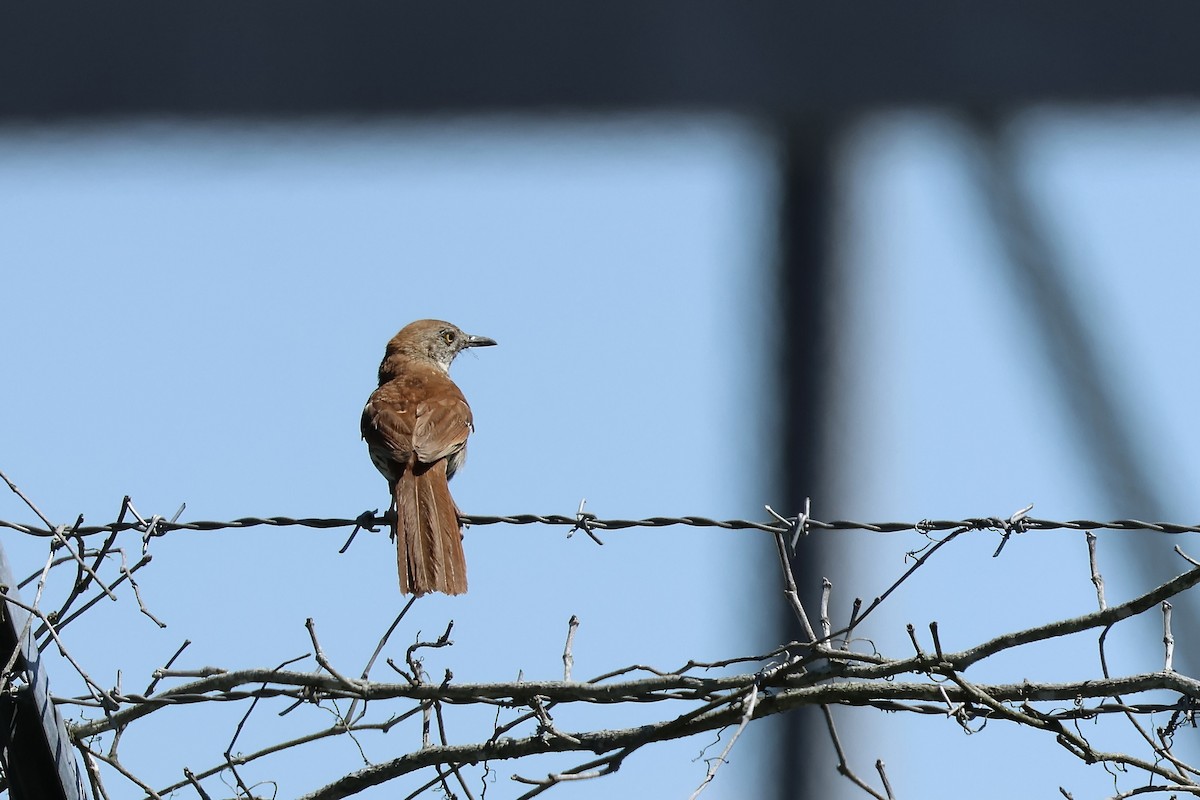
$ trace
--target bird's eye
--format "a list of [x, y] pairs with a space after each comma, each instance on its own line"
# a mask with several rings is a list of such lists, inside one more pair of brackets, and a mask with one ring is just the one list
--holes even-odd
[[450, 345], [454, 343], [456, 337], [454, 331], [446, 331], [442, 333], [442, 338], [447, 345]]

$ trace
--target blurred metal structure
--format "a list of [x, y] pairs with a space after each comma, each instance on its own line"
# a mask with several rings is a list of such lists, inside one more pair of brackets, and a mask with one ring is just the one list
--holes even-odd
[[67, 0], [51, 9], [28, 3], [5, 8], [0, 64], [7, 79], [0, 100], [0, 118], [54, 118], [135, 114], [276, 115], [653, 110], [721, 110], [755, 114], [786, 125], [900, 104], [971, 106], [996, 110], [1029, 102], [1130, 100], [1198, 94], [1194, 33], [1200, 23], [1200, 8], [1188, 3], [1157, 3], [1151, 8], [1115, 0], [946, 4], [927, 0], [840, 3], [700, 0], [645, 3], [617, 0], [600, 5], [563, 4], [550, 0], [515, 0], [501, 5], [411, 2], [337, 4], [280, 0], [220, 5], [122, 0], [100, 4]]
[[78, 800], [87, 798], [62, 718], [50, 699], [49, 680], [34, 639], [31, 615], [21, 606], [16, 584], [2, 547], [0, 547], [0, 666], [0, 748], [0, 767], [7, 782], [8, 795], [15, 800]]
[[1039, 329], [1038, 340], [1046, 345], [1045, 357], [1054, 367], [1066, 422], [1076, 426], [1075, 436], [1095, 470], [1094, 476], [1117, 513], [1156, 519], [1168, 517], [1167, 503], [1149, 477], [1149, 455], [1140, 444], [1126, 409], [1118, 398], [1115, 383], [1093, 334], [1083, 302], [1072, 290], [1071, 281], [1019, 178], [1019, 171], [1005, 120], [994, 115], [976, 115], [969, 121], [974, 145], [973, 161], [980, 192], [1004, 250], [1009, 282], [1028, 311], [1028, 322]]
[[[1158, 3], [1150, 7], [1114, 0], [1066, 0], [1051, 5], [1035, 0], [951, 5], [926, 0], [843, 3], [691, 0], [648, 3], [620, 0], [596, 5], [520, 0], [499, 4], [421, 3], [323, 3], [276, 0], [229, 4], [66, 1], [54, 4], [18, 4], [5, 9], [0, 69], [6, 78], [0, 97], [0, 123], [76, 121], [129, 116], [294, 118], [320, 116], [669, 111], [736, 113], [753, 117], [776, 135], [781, 159], [777, 272], [783, 329], [778, 392], [781, 402], [775, 498], [787, 514], [803, 507], [804, 496], [821, 496], [822, 430], [829, 322], [825, 297], [833, 157], [841, 132], [856, 116], [880, 108], [907, 105], [965, 108], [1001, 117], [1032, 102], [1101, 103], [1200, 95], [1194, 32], [1200, 28], [1200, 3]], [[779, 798], [815, 795], [806, 761], [808, 721], [791, 714], [781, 735]], [[802, 569], [816, 585], [821, 566], [808, 552]]]

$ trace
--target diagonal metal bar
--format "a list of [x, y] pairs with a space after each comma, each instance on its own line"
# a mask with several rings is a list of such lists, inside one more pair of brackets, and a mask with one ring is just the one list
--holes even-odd
[[[1028, 322], [1037, 328], [1045, 357], [1051, 362], [1066, 419], [1109, 504], [1115, 512], [1151, 518], [1164, 518], [1168, 504], [1152, 480], [1151, 460], [1139, 442], [1129, 409], [1122, 406], [1116, 389], [1120, 366], [1102, 355], [1088, 322], [1083, 301], [1064, 268], [1041, 219], [1019, 179], [1011, 132], [1005, 117], [992, 114], [978, 114], [968, 118], [968, 128], [973, 138], [975, 175], [1005, 254], [1009, 280], [1026, 305]], [[1174, 552], [1137, 546], [1131, 540], [1125, 544], [1131, 560], [1149, 581], [1177, 567]], [[1187, 660], [1194, 665], [1200, 656], [1195, 642], [1188, 649]]]
[[1025, 304], [1030, 325], [1037, 329], [1046, 358], [1052, 363], [1069, 425], [1073, 425], [1080, 446], [1089, 452], [1089, 462], [1115, 511], [1147, 518], [1163, 518], [1166, 504], [1149, 479], [1150, 469], [1130, 422], [1129, 410], [1121, 407], [1112, 377], [1119, 374], [1118, 366], [1103, 357], [1090, 330], [1081, 296], [1066, 273], [1039, 216], [1019, 180], [1014, 155], [1003, 117], [977, 114], [967, 119], [974, 142], [975, 176], [1005, 255], [1010, 282]]

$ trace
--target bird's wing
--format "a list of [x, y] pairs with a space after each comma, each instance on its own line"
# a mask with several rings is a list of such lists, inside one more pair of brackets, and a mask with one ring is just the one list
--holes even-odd
[[377, 388], [365, 406], [361, 423], [362, 435], [372, 447], [386, 450], [392, 460], [405, 465], [414, 455], [417, 462], [431, 464], [461, 451], [472, 429], [472, 413], [460, 390], [449, 378], [441, 374], [423, 375], [409, 373], [406, 378], [388, 382]]
[[402, 464], [407, 462], [413, 449], [412, 435], [415, 424], [416, 404], [407, 399], [399, 386], [390, 383], [381, 386], [373, 392], [364, 408], [361, 423], [362, 436], [373, 449], [377, 448], [388, 452], [391, 459]]
[[450, 388], [437, 392], [416, 404], [415, 426], [412, 435], [412, 446], [419, 462], [430, 464], [454, 454], [463, 448], [472, 429], [472, 415], [469, 407], [462, 395], [452, 383], [447, 382]]

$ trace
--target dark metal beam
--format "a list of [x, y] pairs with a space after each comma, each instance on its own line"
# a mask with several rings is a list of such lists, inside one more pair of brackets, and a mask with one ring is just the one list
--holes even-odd
[[777, 117], [843, 113], [888, 104], [967, 104], [1001, 106], [1043, 101], [1116, 101], [1154, 97], [1200, 97], [1195, 31], [1200, 30], [1200, 4], [1189, 2], [1139, 4], [1118, 0], [1031, 0], [957, 4], [925, 0], [863, 0], [855, 3], [691, 0], [619, 0], [593, 5], [546, 0], [510, 0], [504, 3], [344, 2], [163, 3], [152, 0], [66, 1], [10, 4], [0, 15], [0, 118], [163, 113], [189, 115], [245, 114], [268, 115], [580, 110], [719, 109]]
[[[782, 127], [777, 138], [781, 151], [781, 203], [778, 218], [778, 295], [780, 299], [780, 357], [778, 370], [779, 424], [776, 497], [781, 498], [781, 513], [794, 514], [804, 511], [806, 497], [824, 498], [828, 491], [822, 468], [827, 444], [822, 434], [828, 416], [829, 318], [828, 313], [833, 170], [833, 153], [841, 131], [818, 120]], [[814, 773], [813, 744], [822, 721], [813, 708], [785, 715], [780, 722], [775, 786], [780, 800], [821, 796], [821, 780], [828, 768], [824, 764]], [[792, 565], [805, 607], [817, 609], [822, 565], [828, 557], [825, 537], [809, 536], [800, 542]], [[780, 616], [777, 626], [782, 641], [808, 640], [787, 604], [776, 603]]]

